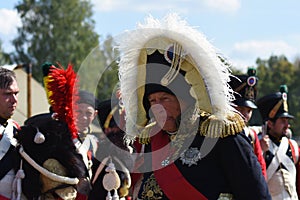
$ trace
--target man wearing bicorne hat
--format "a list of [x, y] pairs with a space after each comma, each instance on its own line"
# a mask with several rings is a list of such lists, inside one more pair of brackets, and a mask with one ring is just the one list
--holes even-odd
[[213, 47], [202, 34], [188, 25], [175, 14], [171, 14], [160, 20], [149, 17], [144, 24], [140, 24], [136, 30], [127, 32], [119, 38], [119, 48], [121, 55], [119, 66], [121, 94], [126, 114], [126, 142], [135, 144], [137, 152], [133, 155], [136, 159], [135, 168], [132, 172], [134, 188], [133, 193], [134, 199], [170, 199], [174, 200], [241, 199], [246, 200], [261, 199], [271, 199], [265, 180], [256, 157], [251, 146], [242, 132], [245, 125], [241, 117], [230, 104], [233, 98], [231, 90], [228, 86], [229, 74], [227, 67]]
[[253, 148], [254, 152], [257, 157], [262, 169], [262, 171], [266, 179], [266, 165], [265, 161], [263, 157], [263, 152], [261, 148], [260, 142], [257, 135], [261, 129], [260, 127], [252, 127], [248, 125], [248, 123], [252, 116], [253, 109], [257, 109], [255, 102], [257, 94], [257, 90], [256, 86], [259, 79], [255, 76], [256, 74], [256, 69], [252, 68], [249, 68], [247, 74], [248, 75], [237, 75], [231, 78], [231, 80], [229, 83], [231, 87], [234, 91], [234, 95], [235, 99], [233, 102], [236, 109], [242, 116], [247, 126], [244, 128], [244, 132], [250, 141]]
[[[97, 152], [96, 158], [98, 159], [98, 162], [93, 163], [94, 173], [93, 172], [92, 185], [93, 189], [89, 195], [89, 200], [108, 199], [112, 196], [117, 199], [124, 200], [130, 198], [131, 177], [129, 170], [132, 165], [131, 150], [124, 142], [123, 138], [125, 134], [123, 130], [124, 112], [120, 103], [120, 95], [118, 98], [114, 98], [106, 100], [100, 102], [98, 108], [98, 118], [103, 134], [100, 139], [100, 143], [99, 148]], [[104, 169], [103, 165], [114, 166], [116, 170], [116, 176], [118, 180], [119, 184], [112, 189], [108, 185], [113, 185], [111, 181], [107, 181], [105, 177], [108, 173], [106, 167]]]
[[266, 132], [270, 139], [269, 144], [269, 149], [264, 153], [267, 169], [267, 181], [269, 190], [273, 200], [292, 199], [298, 199], [296, 188], [296, 176], [299, 160], [299, 148], [296, 142], [292, 139], [288, 139], [286, 133], [287, 135], [290, 125], [289, 120], [295, 117], [288, 112], [287, 89], [286, 85], [282, 85], [279, 92], [267, 95], [259, 99], [257, 102], [258, 107], [263, 119]]

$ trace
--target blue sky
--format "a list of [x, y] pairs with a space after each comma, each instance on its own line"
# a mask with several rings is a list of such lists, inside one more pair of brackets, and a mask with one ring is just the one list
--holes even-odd
[[[176, 12], [192, 26], [195, 26], [201, 32], [206, 35], [207, 39], [234, 63], [241, 70], [246, 71], [248, 66], [255, 66], [255, 62], [256, 58], [268, 59], [272, 55], [286, 55], [289, 61], [293, 62], [296, 57], [300, 57], [300, 11], [300, 0], [196, 0], [153, 0], [149, 1], [133, 0], [92, 0], [94, 14], [94, 18], [96, 22], [96, 32], [101, 35], [100, 41], [103, 41], [108, 34], [114, 36], [119, 34], [126, 30], [133, 30], [138, 22], [142, 22], [149, 15], [159, 18], [171, 12]], [[20, 25], [20, 20], [14, 7], [19, 0], [2, 0], [0, 3], [0, 23], [2, 26], [0, 30], [0, 38], [3, 42], [2, 46], [5, 51], [10, 52], [14, 50], [10, 42], [16, 35], [16, 26]]]

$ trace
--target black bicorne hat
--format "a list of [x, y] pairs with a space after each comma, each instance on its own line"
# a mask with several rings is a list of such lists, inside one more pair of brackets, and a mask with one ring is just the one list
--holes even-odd
[[117, 99], [109, 99], [100, 102], [97, 109], [98, 109], [98, 117], [101, 128], [104, 130], [107, 128], [118, 127], [121, 129], [124, 128], [119, 126], [123, 126], [122, 117], [122, 111], [123, 111], [121, 106], [119, 104], [119, 100]]
[[256, 75], [256, 70], [253, 68], [249, 68], [248, 71], [247, 75], [238, 75], [235, 77], [231, 77], [231, 81], [229, 83], [234, 92], [235, 99], [233, 103], [238, 106], [242, 106], [247, 107], [254, 109], [258, 108], [257, 107], [255, 103], [256, 98], [257, 94], [257, 90], [256, 86], [258, 81], [258, 78], [254, 75]]
[[37, 126], [35, 127], [39, 126], [44, 123], [53, 120], [52, 115], [52, 113], [48, 112], [50, 113], [43, 113], [35, 115], [30, 117], [24, 121], [24, 125], [28, 125]]
[[163, 55], [157, 50], [152, 54], [147, 56], [146, 73], [146, 78], [145, 91], [143, 99], [143, 104], [146, 111], [148, 111], [150, 107], [148, 99], [147, 99], [149, 95], [158, 92], [165, 92], [173, 95], [191, 105], [195, 103], [195, 99], [190, 95], [190, 91], [191, 87], [185, 80], [184, 75], [185, 77], [185, 72], [181, 70], [178, 71], [176, 78], [167, 85], [163, 85], [162, 81], [166, 76], [166, 74], [170, 73], [171, 61], [174, 58], [171, 56], [175, 56], [173, 52], [167, 50]]
[[286, 85], [281, 85], [280, 88], [280, 92], [275, 93], [267, 95], [261, 98], [257, 101], [257, 105], [261, 115], [263, 119], [263, 121], [266, 121], [270, 119], [274, 119], [282, 117], [294, 119], [294, 116], [288, 113], [288, 109], [287, 94], [288, 90]]

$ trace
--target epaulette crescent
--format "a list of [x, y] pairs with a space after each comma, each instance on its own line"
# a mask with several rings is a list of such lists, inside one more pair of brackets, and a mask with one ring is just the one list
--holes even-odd
[[243, 129], [245, 125], [244, 121], [241, 116], [237, 113], [232, 112], [230, 115], [228, 115], [226, 120], [221, 121], [217, 119], [214, 115], [207, 116], [205, 120], [204, 121], [200, 123], [199, 131], [201, 136], [209, 137], [214, 138], [224, 138], [231, 135], [235, 135], [243, 131]]
[[[203, 136], [213, 138], [225, 138], [225, 137], [238, 134], [242, 132], [245, 126], [244, 120], [242, 118], [238, 113], [233, 112], [228, 115], [226, 120], [221, 121], [217, 119], [214, 115], [209, 115], [211, 114], [203, 112], [199, 115], [201, 115], [200, 120], [199, 132], [201, 136]], [[152, 128], [156, 125], [156, 122], [152, 122], [145, 126], [142, 130], [138, 135], [140, 145], [141, 144], [149, 144], [150, 142], [150, 132]]]

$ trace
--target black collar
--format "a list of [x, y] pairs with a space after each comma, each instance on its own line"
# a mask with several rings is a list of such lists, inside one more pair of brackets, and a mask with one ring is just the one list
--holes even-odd
[[271, 139], [271, 141], [275, 143], [275, 144], [279, 146], [279, 145], [281, 142], [282, 137], [283, 137], [285, 136], [281, 136], [280, 138], [272, 136], [273, 135], [268, 134], [270, 139]]
[[8, 119], [3, 119], [5, 118], [0, 117], [0, 124], [4, 126], [5, 128], [7, 126], [8, 122], [7, 123]]

